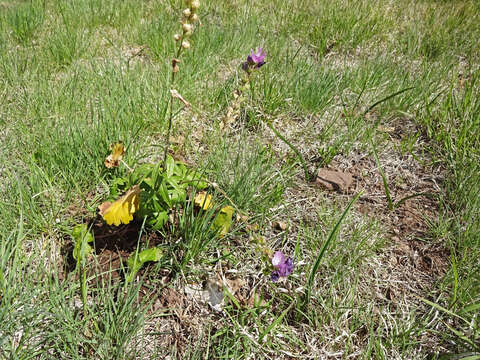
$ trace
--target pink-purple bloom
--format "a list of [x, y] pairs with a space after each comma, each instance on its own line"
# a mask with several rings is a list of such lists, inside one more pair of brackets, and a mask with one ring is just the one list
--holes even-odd
[[272, 259], [272, 264], [276, 270], [272, 274], [271, 278], [274, 282], [279, 280], [280, 277], [286, 277], [292, 273], [294, 266], [292, 258], [286, 258], [281, 251], [276, 251]]
[[247, 60], [242, 64], [242, 68], [246, 71], [247, 71], [251, 68], [259, 68], [265, 64], [265, 59], [266, 55], [262, 48], [257, 48], [255, 53], [253, 49], [252, 48], [249, 56], [248, 54]]

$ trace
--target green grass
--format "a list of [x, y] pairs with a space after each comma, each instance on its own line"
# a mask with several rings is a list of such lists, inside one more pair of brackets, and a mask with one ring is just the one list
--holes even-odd
[[[70, 234], [74, 225], [93, 219], [114, 178], [128, 174], [125, 167], [107, 171], [103, 163], [111, 143], [122, 139], [128, 149], [124, 159], [129, 166], [162, 160], [167, 120], [170, 63], [184, 1], [86, 0], [0, 1], [0, 274], [0, 359], [102, 358], [129, 359], [150, 357], [264, 359], [281, 357], [391, 358], [454, 358], [455, 354], [480, 353], [480, 275], [480, 184], [479, 1], [280, 1], [254, 3], [248, 0], [202, 2], [199, 15], [202, 22], [191, 39], [192, 48], [183, 55], [175, 88], [193, 105], [190, 111], [175, 103], [173, 134], [186, 140], [173, 148], [218, 187], [211, 190], [217, 206], [200, 214], [187, 199], [184, 205], [179, 228], [162, 231], [162, 247], [169, 255], [129, 284], [90, 279], [88, 317], [82, 313], [79, 284], [73, 273], [64, 281], [59, 273], [68, 256], [63, 252], [72, 240]], [[362, 158], [374, 165], [373, 140], [389, 188], [395, 201], [405, 172], [423, 171], [416, 179], [428, 178], [438, 189], [438, 213], [420, 242], [428, 248], [443, 249], [444, 272], [427, 275], [403, 262], [392, 263], [396, 250], [389, 222], [373, 211], [374, 203], [355, 203], [318, 264], [317, 273], [308, 286], [310, 271], [332, 228], [358, 189], [346, 195], [326, 192], [305, 183], [297, 155], [266, 126], [268, 122], [302, 154], [310, 171], [322, 165], [352, 171]], [[251, 48], [264, 47], [268, 62], [254, 76], [243, 114], [227, 131], [218, 127], [241, 81], [241, 65]], [[222, 314], [183, 295], [185, 286], [223, 277], [245, 279], [245, 302], [236, 294], [227, 295]], [[285, 282], [271, 283], [266, 259], [259, 248], [263, 238], [264, 246], [295, 256], [296, 270]], [[235, 220], [231, 231], [222, 239], [211, 229], [216, 209], [232, 202], [249, 220]], [[174, 289], [185, 302], [182, 311], [170, 303], [151, 313], [148, 298], [137, 298], [147, 288], [153, 299], [165, 288]], [[381, 103], [363, 116], [372, 104], [409, 87], [413, 88]], [[288, 223], [286, 231], [272, 230], [273, 220]], [[304, 310], [300, 304], [309, 285], [310, 306]], [[360, 171], [375, 174], [379, 185], [382, 179], [375, 166]], [[394, 220], [395, 210], [384, 214]], [[247, 302], [255, 291], [256, 301]]]

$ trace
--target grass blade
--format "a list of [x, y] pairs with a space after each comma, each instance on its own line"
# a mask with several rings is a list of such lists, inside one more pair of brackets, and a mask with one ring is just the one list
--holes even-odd
[[415, 87], [407, 87], [409, 88], [405, 88], [387, 96], [376, 102], [369, 107], [368, 107], [363, 114], [363, 116], [364, 116], [374, 108], [378, 105], [398, 95], [409, 90], [413, 89]]
[[268, 127], [273, 131], [275, 135], [287, 145], [289, 146], [292, 151], [296, 154], [304, 170], [305, 175], [305, 179], [307, 182], [313, 180], [313, 176], [310, 175], [306, 161], [299, 150], [274, 128], [270, 121], [266, 121]]
[[311, 291], [312, 285], [313, 287], [314, 280], [322, 259], [329, 244], [334, 239], [341, 224], [343, 220], [356, 200], [357, 200], [363, 192], [360, 192], [350, 201], [340, 218], [338, 220], [334, 227], [331, 231], [328, 238], [323, 245], [318, 256], [317, 257], [314, 265], [310, 273], [305, 292], [304, 305], [305, 307], [309, 303]]
[[394, 204], [394, 208], [398, 208], [400, 206], [406, 201], [413, 198], [421, 196], [425, 196], [427, 197], [431, 196], [431, 194], [426, 192], [422, 192], [424, 193], [417, 193], [410, 195], [407, 196], [401, 199]]
[[475, 303], [477, 304], [472, 304], [466, 307], [462, 310], [462, 312], [466, 312], [464, 313], [480, 310], [480, 303]]
[[293, 301], [276, 319], [272, 322], [260, 336], [259, 338], [259, 342], [261, 342], [265, 336], [273, 330], [282, 320], [291, 308], [293, 305], [295, 301]]
[[463, 321], [467, 324], [469, 324], [469, 322], [465, 319], [459, 315], [445, 308], [440, 305], [426, 299], [419, 296], [417, 296], [420, 300], [433, 307], [438, 310], [443, 312], [449, 315], [457, 318]]
[[383, 183], [385, 192], [387, 198], [388, 206], [389, 210], [393, 210], [394, 208], [393, 202], [390, 193], [388, 185], [386, 176], [380, 163], [376, 149], [376, 147], [372, 139], [371, 138], [371, 142], [374, 156], [376, 161], [377, 167], [379, 171], [382, 178]]

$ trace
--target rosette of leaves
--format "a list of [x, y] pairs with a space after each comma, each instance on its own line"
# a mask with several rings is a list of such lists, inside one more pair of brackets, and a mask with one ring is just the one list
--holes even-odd
[[167, 221], [170, 210], [186, 201], [188, 188], [191, 187], [198, 190], [206, 188], [207, 184], [198, 172], [188, 168], [187, 165], [181, 162], [177, 162], [169, 155], [165, 163], [165, 169], [155, 164], [141, 164], [132, 172], [124, 177], [116, 178], [113, 183], [110, 190], [110, 198], [117, 198], [125, 191], [133, 186], [137, 185], [141, 188], [139, 203], [139, 208], [135, 215], [139, 219], [146, 219], [146, 225], [155, 230], [161, 229]]

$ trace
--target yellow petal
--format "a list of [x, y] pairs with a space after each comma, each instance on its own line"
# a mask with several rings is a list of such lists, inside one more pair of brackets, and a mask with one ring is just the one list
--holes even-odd
[[139, 206], [139, 194], [141, 190], [138, 185], [132, 187], [128, 192], [109, 206], [101, 208], [100, 213], [109, 226], [113, 224], [116, 226], [120, 225], [121, 223], [126, 224], [133, 220], [133, 214], [138, 210]]
[[212, 195], [207, 195], [206, 192], [201, 192], [197, 193], [194, 199], [194, 202], [197, 207], [201, 207], [204, 210], [206, 210], [212, 207]]
[[125, 154], [125, 148], [122, 141], [110, 145], [110, 150], [113, 152], [109, 155], [108, 155], [105, 161], [105, 166], [108, 168], [118, 167], [119, 166], [124, 154]]

